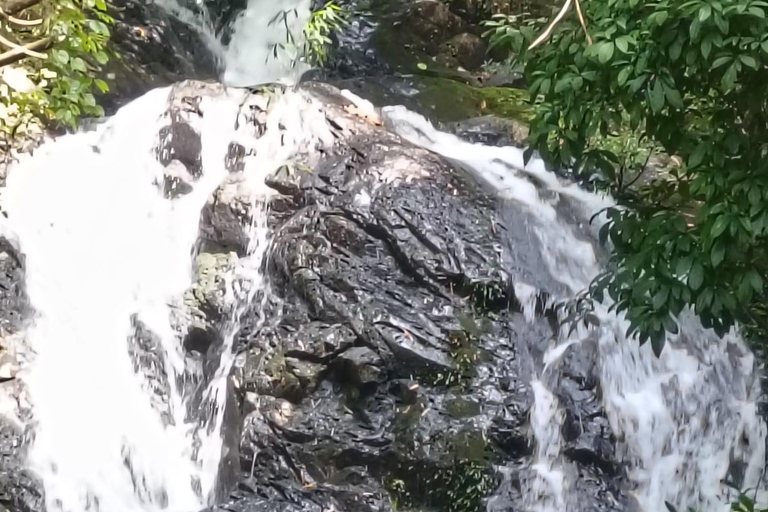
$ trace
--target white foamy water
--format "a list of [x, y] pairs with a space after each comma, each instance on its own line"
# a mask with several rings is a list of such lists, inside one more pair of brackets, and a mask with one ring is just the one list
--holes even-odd
[[[265, 209], [269, 194], [263, 178], [310, 146], [331, 139], [321, 112], [309, 99], [300, 93], [275, 94], [268, 109], [265, 134], [259, 139], [242, 114], [249, 114], [248, 92], [236, 90], [201, 99], [202, 120], [192, 124], [202, 138], [202, 173], [190, 193], [172, 200], [163, 196], [163, 166], [157, 161], [158, 131], [169, 122], [166, 112], [170, 89], [157, 89], [128, 105], [94, 131], [65, 136], [46, 144], [11, 169], [2, 204], [8, 215], [7, 227], [17, 237], [26, 259], [27, 291], [37, 315], [25, 335], [35, 354], [25, 379], [32, 402], [34, 439], [29, 452], [29, 467], [41, 477], [45, 487], [47, 510], [73, 512], [104, 510], [115, 512], [159, 511], [190, 512], [209, 506], [216, 492], [218, 470], [222, 452], [222, 429], [227, 383], [234, 358], [233, 345], [242, 313], [265, 284], [260, 273], [268, 242]], [[225, 157], [230, 141], [243, 140], [259, 158], [246, 158], [243, 184], [252, 196], [253, 223], [243, 227], [250, 240], [248, 251], [227, 277], [226, 309], [217, 370], [205, 385], [200, 404], [192, 401], [195, 395], [187, 387], [195, 374], [181, 343], [187, 326], [179, 319], [184, 291], [192, 284], [194, 253], [201, 211], [209, 197], [227, 176]], [[131, 319], [139, 319], [158, 338], [159, 370], [169, 396], [159, 407], [151, 397], [163, 388], [136, 371], [128, 347], [134, 330]]]
[[311, 0], [291, 0], [278, 2], [273, 0], [249, 0], [247, 8], [238, 16], [233, 25], [233, 35], [225, 53], [222, 79], [223, 83], [242, 87], [277, 81], [296, 83], [303, 72], [310, 68], [301, 59], [305, 37], [303, 30], [309, 19]]
[[232, 35], [229, 44], [223, 45], [216, 33], [203, 3], [192, 9], [176, 0], [153, 0], [157, 5], [198, 32], [221, 66], [221, 83], [236, 87], [245, 87], [276, 82], [287, 84], [296, 84], [301, 75], [311, 67], [303, 61], [304, 29], [310, 17], [311, 0], [249, 0], [245, 9], [238, 13], [230, 28]]
[[[606, 412], [617, 441], [618, 458], [627, 465], [637, 501], [644, 512], [666, 511], [665, 500], [682, 510], [727, 511], [735, 493], [725, 482], [732, 467], [742, 467], [742, 489], [760, 488], [758, 499], [764, 501], [762, 477], [765, 466], [766, 424], [757, 412], [757, 401], [761, 394], [756, 359], [735, 331], [722, 338], [705, 329], [690, 311], [680, 316], [681, 335], [669, 336], [661, 358], [653, 356], [649, 344], [640, 348], [636, 340], [624, 339], [629, 323], [622, 317], [609, 312], [606, 306], [598, 305], [596, 313], [602, 325], [590, 332], [579, 330], [548, 350], [544, 357], [547, 369], [567, 350], [579, 350], [579, 342], [588, 335], [599, 338], [600, 387]], [[585, 289], [600, 270], [595, 249], [601, 217], [593, 227], [587, 224], [592, 215], [612, 204], [610, 198], [597, 196], [558, 178], [536, 159], [524, 166], [523, 151], [513, 147], [499, 148], [464, 142], [452, 135], [439, 132], [423, 117], [399, 107], [388, 107], [382, 110], [386, 125], [411, 142], [444, 156], [496, 191], [502, 198], [532, 214], [532, 228], [540, 244], [540, 253], [551, 277], [573, 293]], [[542, 379], [532, 382], [535, 398], [531, 422], [536, 448], [533, 467], [537, 475], [524, 491], [533, 510], [559, 511], [580, 509], [573, 499], [578, 481], [563, 479], [560, 439], [557, 433], [557, 403]], [[522, 293], [527, 318], [532, 319], [535, 298], [529, 285], [515, 285]], [[565, 220], [558, 209], [566, 206], [573, 218]]]

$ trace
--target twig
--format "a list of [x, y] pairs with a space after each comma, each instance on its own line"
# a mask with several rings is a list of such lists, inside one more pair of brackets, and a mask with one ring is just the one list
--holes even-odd
[[558, 14], [549, 25], [545, 31], [528, 47], [528, 51], [534, 48], [544, 41], [550, 36], [552, 31], [557, 24], [565, 15], [569, 9], [571, 4], [572, 0], [566, 0], [566, 1]]
[[[27, 56], [25, 52], [18, 48], [15, 48], [11, 50], [0, 54], [0, 67], [2, 67], [16, 62], [23, 59]], [[47, 49], [53, 42], [52, 38], [48, 37], [43, 39], [33, 42], [23, 46], [24, 49], [32, 51], [43, 50]]]
[[43, 53], [38, 52], [26, 46], [20, 45], [11, 41], [0, 35], [0, 43], [12, 49], [13, 50], [17, 50], [28, 56], [43, 59], [47, 59], [48, 55]]
[[587, 44], [590, 45], [592, 44], [592, 40], [587, 29], [586, 23], [581, 9], [580, 0], [575, 0], [575, 4], [578, 18], [586, 36]]
[[6, 13], [0, 8], [0, 16], [6, 18], [10, 22], [22, 26], [35, 26], [39, 25], [43, 23], [43, 19], [27, 20], [20, 19]]

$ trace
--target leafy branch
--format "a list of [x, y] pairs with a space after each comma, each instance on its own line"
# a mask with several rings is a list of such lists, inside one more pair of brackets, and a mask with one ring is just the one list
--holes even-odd
[[[768, 121], [768, 102], [763, 92], [768, 75], [768, 2], [761, 0], [609, 0], [581, 4], [590, 27], [589, 38], [582, 22], [565, 17], [569, 3], [539, 36], [533, 29], [539, 25], [513, 26], [498, 17], [488, 35], [492, 43], [509, 47], [523, 63], [537, 114], [531, 125], [529, 142], [552, 166], [571, 169], [576, 177], [614, 195], [620, 204], [608, 212], [608, 221], [601, 231], [601, 240], [613, 249], [610, 270], [594, 281], [590, 295], [599, 301], [609, 296], [617, 311], [625, 313], [631, 325], [627, 334], [652, 343], [657, 353], [662, 350], [667, 333], [677, 331], [677, 318], [684, 308], [693, 308], [706, 326], [721, 334], [738, 324], [760, 333], [768, 322], [764, 284], [768, 274]], [[651, 172], [646, 169], [650, 152], [672, 155], [681, 163]]]
[[8, 150], [16, 138], [29, 137], [51, 123], [74, 127], [81, 116], [103, 116], [103, 109], [97, 105], [94, 91], [108, 91], [107, 83], [95, 77], [109, 60], [107, 45], [110, 35], [109, 26], [115, 21], [107, 13], [107, 6], [104, 0], [11, 0], [0, 3], [0, 45], [8, 49], [0, 55], [0, 130], [4, 143], [0, 150]]

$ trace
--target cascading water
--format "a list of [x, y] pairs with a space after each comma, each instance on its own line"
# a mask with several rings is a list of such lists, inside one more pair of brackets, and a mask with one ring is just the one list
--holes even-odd
[[[575, 347], [588, 336], [599, 337], [600, 388], [612, 430], [619, 440], [619, 456], [628, 468], [640, 507], [646, 512], [665, 511], [665, 501], [675, 504], [679, 510], [728, 510], [735, 493], [724, 481], [732, 478], [732, 469], [740, 467], [742, 489], [763, 489], [762, 477], [765, 466], [766, 424], [757, 412], [757, 401], [761, 393], [755, 358], [735, 331], [721, 339], [703, 327], [690, 311], [680, 315], [680, 335], [669, 336], [661, 358], [654, 357], [649, 346], [640, 347], [636, 341], [624, 339], [629, 323], [609, 311], [605, 305], [596, 306], [601, 325], [591, 332], [580, 331], [562, 339], [545, 353], [545, 373], [533, 384], [535, 402], [530, 423], [537, 446], [533, 466], [536, 476], [523, 492], [533, 499], [531, 509], [552, 511], [579, 510], [578, 503], [572, 503], [575, 483], [562, 475], [565, 463], [560, 456], [557, 402], [546, 386], [548, 371], [569, 346]], [[526, 167], [521, 149], [491, 147], [463, 142], [454, 136], [437, 131], [426, 119], [401, 107], [388, 107], [382, 112], [386, 124], [405, 139], [445, 157], [497, 191], [506, 200], [525, 208], [532, 216], [530, 228], [536, 236], [551, 278], [563, 286], [561, 300], [585, 288], [599, 272], [597, 236], [599, 225], [589, 226], [589, 219], [611, 202], [559, 179], [534, 158]], [[520, 287], [529, 299], [520, 301], [528, 308], [534, 308], [529, 286]], [[757, 493], [759, 500], [765, 498], [762, 490]]]
[[[159, 127], [168, 102], [169, 90], [160, 88], [133, 102], [96, 130], [63, 137], [47, 145], [14, 168], [9, 179], [4, 202], [11, 227], [19, 240], [28, 265], [27, 291], [38, 316], [25, 336], [37, 355], [26, 379], [34, 404], [34, 440], [29, 453], [30, 464], [45, 483], [48, 510], [195, 510], [204, 505], [213, 489], [219, 450], [202, 439], [200, 452], [193, 458], [194, 429], [199, 426], [188, 418], [184, 383], [185, 363], [178, 336], [169, 320], [178, 298], [191, 283], [191, 252], [195, 242], [201, 209], [226, 172], [223, 164], [238, 105], [236, 97], [205, 105], [207, 116], [202, 132], [204, 174], [191, 193], [172, 202], [164, 198], [156, 184], [163, 179], [163, 169], [153, 154]], [[152, 408], [145, 389], [152, 386], [135, 371], [128, 349], [132, 317], [136, 317], [160, 339], [166, 383], [170, 389], [166, 415]], [[202, 421], [220, 423], [221, 409]], [[220, 386], [219, 379], [212, 379], [209, 392], [215, 394]], [[232, 362], [224, 356], [221, 366], [224, 370]], [[261, 246], [250, 257], [258, 262]]]
[[198, 32], [222, 67], [221, 82], [229, 86], [244, 87], [280, 81], [291, 84], [296, 83], [301, 75], [310, 68], [301, 59], [305, 37], [303, 30], [310, 16], [311, 0], [276, 1], [272, 0], [248, 0], [247, 8], [238, 14], [230, 27], [232, 36], [227, 46], [222, 44], [208, 15], [204, 2], [194, 8], [190, 8], [176, 0], [153, 0], [157, 5]]
[[[45, 484], [47, 510], [73, 512], [104, 510], [133, 512], [159, 510], [186, 512], [203, 509], [216, 498], [227, 384], [234, 358], [233, 345], [242, 314], [265, 285], [260, 273], [267, 245], [265, 176], [290, 160], [296, 151], [315, 141], [319, 130], [306, 130], [313, 120], [308, 98], [300, 93], [279, 95], [269, 104], [263, 135], [247, 122], [249, 91], [217, 89], [214, 97], [203, 96], [198, 107], [203, 119], [191, 125], [200, 135], [202, 172], [189, 193], [172, 199], [163, 194], [166, 169], [158, 160], [159, 134], [169, 122], [169, 89], [157, 89], [130, 104], [93, 131], [64, 136], [45, 145], [13, 167], [3, 196], [8, 228], [18, 240], [26, 258], [28, 294], [36, 315], [25, 337], [36, 355], [25, 379], [33, 404], [33, 441], [29, 450], [29, 464]], [[201, 212], [209, 197], [229, 174], [224, 165], [230, 143], [241, 139], [258, 158], [246, 158], [243, 174], [252, 196], [251, 223], [243, 227], [249, 238], [248, 252], [226, 277], [225, 314], [213, 373], [201, 374], [181, 343], [189, 326], [184, 317], [183, 294], [192, 283], [192, 265]], [[139, 328], [151, 338], [158, 368], [144, 368], [133, 353]]]
[[[157, 161], [158, 134], [166, 124], [171, 89], [159, 89], [131, 103], [94, 130], [60, 138], [20, 162], [11, 173], [3, 201], [8, 228], [18, 239], [27, 264], [27, 290], [37, 315], [26, 336], [36, 354], [25, 378], [34, 406], [34, 438], [29, 454], [31, 467], [44, 481], [48, 512], [145, 511], [193, 512], [215, 500], [223, 448], [222, 439], [227, 382], [233, 363], [233, 347], [243, 313], [267, 286], [261, 273], [268, 243], [265, 176], [320, 139], [332, 136], [322, 130], [326, 122], [303, 93], [280, 94], [269, 108], [265, 129], [259, 137], [238, 121], [247, 105], [247, 92], [219, 90], [199, 105], [204, 119], [192, 127], [201, 135], [201, 174], [188, 194], [172, 199], [163, 196], [164, 167]], [[531, 384], [535, 401], [529, 424], [536, 447], [530, 465], [534, 476], [523, 484], [526, 504], [531, 511], [579, 511], [572, 472], [562, 454], [562, 410], [551, 387], [560, 358], [588, 337], [598, 338], [602, 399], [643, 512], [661, 512], [666, 500], [685, 511], [689, 505], [708, 511], [725, 510], [731, 497], [723, 481], [739, 463], [743, 488], [759, 487], [765, 462], [766, 426], [755, 410], [760, 389], [753, 356], [735, 332], [721, 339], [703, 328], [692, 313], [683, 314], [681, 335], [670, 337], [661, 359], [624, 338], [627, 322], [598, 305], [599, 327], [561, 339], [544, 353], [544, 369]], [[566, 298], [583, 289], [600, 270], [596, 229], [587, 221], [611, 202], [558, 179], [536, 159], [525, 167], [521, 150], [474, 145], [437, 131], [425, 119], [398, 107], [384, 109], [385, 122], [405, 139], [433, 151], [469, 171], [507, 200], [525, 208], [551, 282], [557, 283], [553, 299]], [[244, 173], [253, 198], [247, 252], [226, 276], [225, 317], [212, 373], [200, 373], [181, 345], [188, 326], [184, 319], [182, 297], [191, 284], [200, 213], [212, 192], [227, 178], [225, 163], [229, 143], [237, 140], [249, 150]], [[295, 62], [310, 0], [294, 0], [288, 5], [266, 0], [252, 0], [234, 23], [231, 43], [221, 46], [203, 12], [183, 8], [173, 0], [155, 1], [202, 33], [224, 68], [223, 82], [247, 87], [301, 73]], [[139, 330], [151, 333], [160, 380], [153, 379], [131, 351]], [[537, 283], [515, 283], [515, 291], [532, 320]], [[296, 37], [285, 45], [286, 28]]]

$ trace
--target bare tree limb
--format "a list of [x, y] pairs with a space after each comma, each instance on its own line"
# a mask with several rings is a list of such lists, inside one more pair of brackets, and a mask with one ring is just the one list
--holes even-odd
[[47, 49], [53, 44], [53, 39], [49, 37], [24, 45], [20, 48], [16, 48], [0, 54], [0, 67], [2, 67], [19, 61], [27, 57], [27, 51], [36, 52]]
[[581, 5], [580, 0], [575, 0], [575, 4], [578, 17], [580, 23], [584, 31], [588, 46], [592, 44], [592, 40], [587, 28], [586, 22], [581, 9]]
[[20, 45], [0, 35], [0, 44], [4, 45], [14, 50], [18, 50], [22, 52], [26, 55], [30, 57], [34, 57], [44, 59], [48, 58], [47, 54], [41, 53], [30, 49], [25, 47], [24, 45]]
[[37, 26], [42, 24], [44, 20], [43, 19], [25, 20], [17, 18], [6, 13], [0, 10], [0, 16], [2, 16], [10, 22], [17, 25], [22, 26]]
[[552, 21], [543, 33], [534, 41], [531, 44], [528, 48], [529, 51], [534, 48], [549, 38], [553, 29], [565, 15], [571, 6], [572, 0], [566, 0], [566, 1], [558, 14]]

